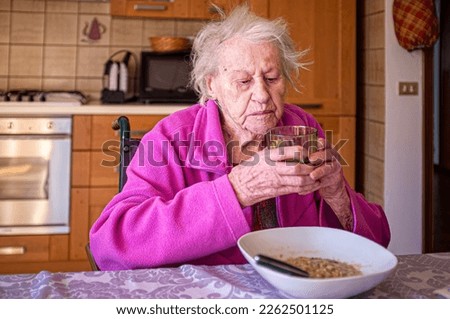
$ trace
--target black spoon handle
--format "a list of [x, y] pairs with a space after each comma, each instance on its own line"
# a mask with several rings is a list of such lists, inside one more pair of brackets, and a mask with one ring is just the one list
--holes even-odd
[[309, 273], [297, 267], [291, 265], [283, 261], [274, 258], [259, 254], [254, 257], [256, 263], [260, 265], [274, 270], [280, 272], [294, 276], [305, 277], [309, 277]]

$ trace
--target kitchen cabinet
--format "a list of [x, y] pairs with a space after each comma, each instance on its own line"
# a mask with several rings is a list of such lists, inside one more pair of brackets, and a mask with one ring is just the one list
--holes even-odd
[[[73, 207], [73, 211], [78, 211], [84, 215], [75, 217], [71, 224], [72, 228], [70, 245], [71, 249], [70, 258], [76, 260], [86, 260], [85, 246], [88, 241], [89, 230], [100, 215], [103, 209], [117, 192], [119, 176], [118, 172], [119, 154], [119, 140], [118, 131], [114, 131], [111, 127], [112, 122], [121, 115], [90, 115], [88, 116], [74, 116], [73, 157], [82, 160], [80, 165], [74, 163], [72, 177], [72, 196], [74, 205], [79, 207]], [[158, 121], [165, 117], [165, 115], [129, 115], [131, 127], [131, 136], [140, 138], [154, 127]]]
[[[2, 251], [0, 262], [0, 266], [3, 263], [12, 263], [44, 261], [49, 260], [49, 246], [50, 236], [4, 236], [0, 238], [0, 251]], [[9, 253], [7, 254], [8, 249]]]
[[[194, 19], [213, 19], [217, 18], [217, 12], [215, 7], [210, 3], [213, 3], [217, 6], [222, 9], [226, 12], [229, 12], [235, 6], [245, 2], [245, 0], [217, 0], [213, 1], [209, 0], [190, 0], [190, 7], [189, 18]], [[268, 17], [269, 9], [269, 0], [250, 0], [252, 1], [247, 1], [249, 5], [251, 10], [260, 16]]]
[[111, 0], [110, 5], [110, 12], [112, 16], [144, 17], [153, 18], [188, 18], [189, 6], [189, 1], [183, 0]]
[[301, 70], [299, 87], [300, 92], [290, 89], [287, 93], [287, 101], [294, 104], [298, 105], [314, 115], [333, 138], [337, 148], [347, 140], [345, 144], [340, 149], [340, 153], [344, 158], [347, 164], [344, 168], [344, 173], [350, 184], [354, 187], [355, 173], [356, 78], [356, 0], [269, 0], [269, 19], [283, 17], [288, 23], [292, 37], [299, 49], [308, 51], [302, 61], [309, 63], [306, 70]]
[[[118, 191], [118, 172], [115, 166], [110, 164], [118, 164], [118, 154], [119, 138], [117, 132], [111, 128], [111, 124], [120, 115], [73, 115], [72, 148], [71, 196], [70, 213], [70, 234], [54, 235], [10, 236], [0, 236], [0, 273], [32, 273], [44, 270], [53, 271], [77, 271], [90, 270], [85, 249], [90, 229], [99, 216], [106, 205]], [[131, 136], [140, 137], [148, 131], [152, 129], [157, 122], [166, 115], [133, 115], [129, 117], [131, 125]], [[102, 165], [105, 160], [111, 165]], [[111, 158], [117, 160], [111, 162]]]
[[[92, 117], [92, 127], [96, 128], [91, 136], [90, 161], [90, 176], [89, 185], [92, 187], [109, 187], [118, 188], [118, 166], [119, 154], [119, 140], [118, 131], [114, 131], [111, 127], [112, 122], [120, 115], [97, 115]], [[154, 127], [158, 121], [165, 117], [164, 115], [154, 115], [152, 116], [128, 116], [130, 121], [131, 131], [130, 133], [132, 137], [139, 138]]]
[[[217, 17], [217, 12], [215, 8], [211, 3], [215, 4], [226, 12], [238, 4], [245, 2], [247, 0], [175, 0], [171, 1], [167, 0], [111, 0], [110, 5], [110, 12], [112, 16], [142, 17], [155, 18], [178, 19], [213, 19]], [[268, 4], [269, 0], [251, 0], [246, 2], [248, 2], [252, 10], [259, 15], [268, 17]]]

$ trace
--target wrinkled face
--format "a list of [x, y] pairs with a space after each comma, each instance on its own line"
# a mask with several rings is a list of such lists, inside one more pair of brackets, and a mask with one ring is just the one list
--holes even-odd
[[218, 100], [222, 108], [224, 125], [247, 131], [253, 135], [260, 135], [276, 125], [283, 113], [283, 101], [285, 90], [285, 81], [282, 75], [278, 50], [274, 45], [268, 42], [258, 44], [239, 38], [235, 38], [223, 43], [218, 58], [218, 73], [211, 77], [208, 82], [209, 93], [212, 98]]

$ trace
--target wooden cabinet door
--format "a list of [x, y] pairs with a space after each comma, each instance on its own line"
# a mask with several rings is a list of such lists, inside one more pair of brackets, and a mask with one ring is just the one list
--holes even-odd
[[315, 114], [340, 115], [355, 115], [355, 107], [356, 77], [355, 73], [356, 45], [356, 5], [355, 0], [270, 0], [269, 15], [271, 19], [282, 17], [289, 23], [291, 36], [300, 50], [309, 50], [302, 61], [309, 63], [308, 70], [301, 70], [299, 87], [300, 93], [290, 89], [287, 94], [287, 101], [301, 106], [306, 105]]
[[112, 16], [146, 17], [157, 18], [188, 18], [189, 6], [189, 0], [111, 0], [110, 7], [110, 12]]
[[[244, 0], [190, 0], [191, 3], [190, 6], [189, 18], [196, 19], [214, 19], [218, 17], [216, 8], [211, 4], [213, 3], [227, 13], [236, 6], [246, 1]], [[260, 16], [268, 17], [269, 7], [269, 0], [252, 0], [247, 2], [249, 3], [251, 10]]]
[[50, 236], [37, 235], [35, 236], [0, 236], [0, 268], [2, 263], [17, 263], [26, 262], [49, 261], [49, 244]]
[[350, 186], [354, 187], [355, 183], [355, 157], [356, 137], [355, 130], [356, 122], [355, 117], [339, 116], [316, 116], [316, 119], [319, 123], [325, 132], [326, 139], [339, 154], [341, 158], [340, 159], [344, 174]]
[[96, 188], [91, 188], [89, 191], [89, 230], [101, 214], [106, 205], [107, 205], [118, 192], [118, 188], [116, 187], [111, 188], [111, 187], [100, 187]]
[[[90, 155], [90, 187], [117, 187], [119, 178], [118, 167], [120, 157], [119, 148], [119, 140], [118, 131], [114, 131], [111, 127], [112, 122], [120, 115], [94, 115], [92, 118], [92, 128], [93, 126], [91, 141], [92, 149]], [[154, 127], [158, 121], [167, 115], [132, 115], [128, 117], [130, 121], [131, 136], [135, 138], [140, 138]]]
[[[91, 140], [92, 150], [100, 150], [105, 149], [105, 142], [112, 141], [119, 141], [118, 131], [114, 131], [112, 128], [112, 123], [121, 115], [94, 115], [92, 118], [92, 127], [96, 129], [92, 129]], [[133, 138], [140, 138], [154, 127], [154, 125], [167, 115], [133, 115], [127, 116], [129, 119], [131, 132], [130, 133]]]

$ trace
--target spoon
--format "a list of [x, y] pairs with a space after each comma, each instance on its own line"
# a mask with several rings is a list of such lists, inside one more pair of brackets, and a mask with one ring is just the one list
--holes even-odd
[[259, 254], [254, 257], [254, 258], [257, 264], [271, 269], [282, 273], [294, 276], [303, 277], [309, 277], [309, 273], [308, 272], [297, 267], [291, 265], [283, 261], [270, 257], [263, 255]]

